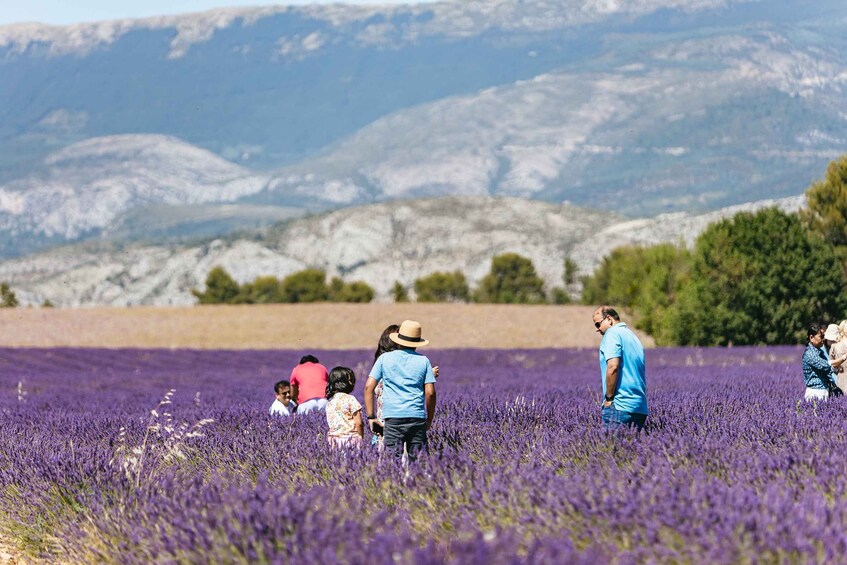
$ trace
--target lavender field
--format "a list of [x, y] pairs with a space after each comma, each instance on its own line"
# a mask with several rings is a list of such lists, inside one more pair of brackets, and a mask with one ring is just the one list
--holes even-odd
[[[837, 562], [847, 553], [847, 400], [804, 405], [799, 348], [657, 349], [647, 351], [651, 415], [645, 433], [608, 436], [599, 429], [599, 374], [595, 350], [427, 350], [428, 356], [441, 367], [438, 413], [430, 434], [431, 454], [408, 469], [371, 449], [333, 452], [326, 443], [323, 415], [276, 419], [267, 416], [274, 381], [286, 377], [303, 351], [34, 350], [0, 349], [0, 537], [22, 557], [60, 562], [180, 563], [698, 563]], [[369, 368], [370, 351], [314, 351], [325, 365], [350, 365], [363, 377]], [[359, 379], [355, 393], [361, 401], [364, 378]]]

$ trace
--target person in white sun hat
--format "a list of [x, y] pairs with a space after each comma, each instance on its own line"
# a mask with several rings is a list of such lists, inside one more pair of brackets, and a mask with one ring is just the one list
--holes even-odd
[[843, 392], [847, 386], [845, 382], [845, 368], [847, 368], [847, 335], [847, 319], [838, 325], [833, 324], [829, 324], [826, 329], [824, 335], [824, 350], [827, 355], [828, 360], [836, 376], [836, 383], [839, 389]]
[[418, 353], [416, 349], [427, 345], [430, 341], [423, 339], [421, 326], [417, 321], [405, 320], [398, 331], [389, 335], [390, 339], [401, 347], [397, 350], [384, 353], [377, 358], [366, 382], [364, 399], [367, 419], [371, 429], [377, 421], [375, 411], [374, 392], [378, 383], [383, 383], [383, 412], [384, 425], [383, 440], [385, 450], [399, 458], [403, 456], [404, 448], [410, 461], [414, 461], [421, 450], [426, 451], [428, 446], [427, 435], [435, 413], [436, 402], [435, 377], [431, 363], [427, 357]]

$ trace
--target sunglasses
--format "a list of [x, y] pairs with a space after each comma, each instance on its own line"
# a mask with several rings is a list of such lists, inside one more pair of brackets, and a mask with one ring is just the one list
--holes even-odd
[[595, 322], [594, 324], [596, 329], [599, 329], [602, 323], [608, 316], [604, 316], [599, 322]]

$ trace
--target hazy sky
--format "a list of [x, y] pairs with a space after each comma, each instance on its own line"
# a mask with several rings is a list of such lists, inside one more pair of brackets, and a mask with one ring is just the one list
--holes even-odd
[[[328, 0], [293, 0], [282, 2], [255, 0], [16, 0], [0, 0], [0, 24], [37, 21], [56, 25], [101, 20], [142, 17], [202, 11], [220, 7], [243, 6], [256, 6], [280, 4], [294, 5], [316, 3], [334, 3]], [[421, 0], [414, 1], [386, 0], [348, 0], [341, 3], [362, 4], [380, 4], [421, 3]]]

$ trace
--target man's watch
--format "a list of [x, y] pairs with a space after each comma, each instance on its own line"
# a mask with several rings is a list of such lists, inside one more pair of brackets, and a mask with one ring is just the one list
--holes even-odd
[[375, 415], [367, 415], [366, 418], [368, 420], [373, 420], [377, 419]]
[[614, 394], [613, 396], [609, 396], [607, 395], [604, 397], [606, 402], [612, 402], [614, 398]]

